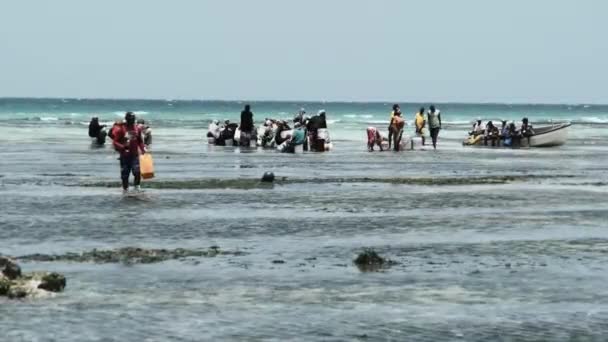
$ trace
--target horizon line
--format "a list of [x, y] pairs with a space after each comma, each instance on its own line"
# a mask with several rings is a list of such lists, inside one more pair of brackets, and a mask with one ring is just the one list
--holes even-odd
[[158, 98], [118, 97], [114, 98], [110, 97], [62, 97], [44, 96], [40, 97], [14, 96], [0, 96], [0, 100], [25, 100], [29, 99], [38, 100], [73, 100], [77, 101], [88, 100], [102, 100], [125, 101], [147, 101], [170, 102], [236, 102], [245, 103], [249, 102], [253, 103], [257, 102], [276, 103], [315, 103], [346, 104], [350, 103], [361, 104], [437, 104], [443, 105], [456, 104], [466, 105], [467, 104], [492, 105], [535, 105], [558, 106], [584, 106], [588, 105], [603, 106], [608, 106], [608, 103], [586, 102], [573, 103], [561, 102], [525, 102], [521, 101], [505, 102], [495, 102], [491, 101], [477, 102], [449, 101], [417, 101], [373, 100], [279, 100], [257, 99], [206, 99], [186, 98], [166, 99]]

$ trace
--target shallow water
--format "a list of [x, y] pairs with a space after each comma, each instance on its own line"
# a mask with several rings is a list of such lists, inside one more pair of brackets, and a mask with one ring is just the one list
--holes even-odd
[[[607, 329], [608, 204], [606, 197], [608, 190], [608, 133], [595, 123], [576, 123], [567, 146], [550, 149], [497, 150], [459, 146], [466, 125], [454, 124], [443, 130], [439, 150], [366, 153], [363, 130], [370, 123], [353, 121], [332, 130], [337, 137], [334, 151], [324, 154], [302, 153], [287, 155], [270, 151], [208, 146], [202, 140], [206, 124], [192, 119], [181, 128], [172, 115], [149, 110], [147, 115], [158, 118], [153, 147], [157, 178], [149, 183], [144, 196], [125, 199], [114, 185], [118, 180], [118, 160], [109, 146], [99, 149], [90, 147], [85, 125], [16, 120], [56, 105], [57, 117], [82, 115], [53, 102], [0, 113], [0, 209], [0, 253], [17, 256], [35, 253], [56, 254], [131, 246], [153, 248], [205, 248], [213, 246], [243, 254], [173, 260], [146, 265], [22, 261], [24, 271], [47, 270], [64, 273], [69, 281], [65, 292], [45, 299], [0, 302], [0, 340], [17, 341], [145, 340], [149, 341], [242, 340], [421, 340], [425, 341], [550, 340], [603, 340]], [[399, 263], [380, 272], [362, 273], [353, 264], [354, 257], [367, 246]], [[381, 117], [380, 105], [369, 105], [371, 109], [332, 107], [338, 111], [363, 116], [364, 121]], [[257, 181], [265, 171], [273, 171], [279, 179], [274, 186], [262, 186]], [[112, 115], [121, 107], [107, 102], [99, 106]], [[540, 106], [536, 117], [561, 111]], [[472, 113], [483, 107], [472, 105], [458, 111]], [[600, 109], [582, 108], [597, 111], [591, 116], [604, 117]], [[286, 104], [287, 113], [300, 104]], [[241, 105], [228, 102], [226, 111]], [[449, 107], [441, 109], [449, 121]]]

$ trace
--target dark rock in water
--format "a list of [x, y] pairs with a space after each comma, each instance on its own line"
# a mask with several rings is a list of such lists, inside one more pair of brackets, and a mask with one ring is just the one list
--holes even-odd
[[273, 260], [272, 263], [275, 264], [283, 264], [286, 262], [283, 260]]
[[383, 268], [396, 264], [396, 262], [386, 259], [377, 254], [374, 250], [370, 249], [366, 249], [358, 255], [354, 262], [358, 267], [362, 271], [376, 271]]
[[15, 279], [21, 276], [21, 269], [17, 263], [8, 257], [0, 256], [0, 269], [3, 275], [10, 279]]
[[51, 273], [42, 277], [41, 282], [37, 288], [52, 292], [62, 292], [66, 285], [66, 279], [63, 275], [56, 273]]
[[2, 273], [8, 278], [11, 279], [15, 279], [21, 276], [21, 268], [16, 264], [10, 264], [12, 265], [7, 265], [4, 269]]
[[378, 255], [374, 250], [370, 249], [367, 249], [360, 253], [354, 261], [356, 265], [381, 265], [385, 263], [385, 259]]
[[64, 276], [57, 273], [38, 272], [22, 274], [21, 269], [13, 260], [7, 257], [0, 256], [0, 268], [2, 271], [0, 274], [0, 296], [4, 296], [10, 299], [18, 299], [28, 297], [34, 297], [43, 296], [49, 292], [62, 292], [66, 285], [66, 280]]
[[23, 286], [11, 286], [6, 296], [10, 299], [19, 299], [27, 297], [29, 293], [27, 289]]
[[270, 183], [274, 182], [275, 176], [273, 172], [265, 172], [262, 178], [262, 182], [266, 182]]

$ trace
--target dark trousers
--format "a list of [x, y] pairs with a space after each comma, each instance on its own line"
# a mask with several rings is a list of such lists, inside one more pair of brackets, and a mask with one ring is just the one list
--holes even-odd
[[129, 177], [131, 173], [134, 175], [134, 185], [136, 186], [140, 185], [141, 180], [139, 159], [139, 155], [121, 155], [120, 160], [121, 174], [122, 186], [124, 190], [127, 190], [129, 185]]
[[439, 135], [440, 128], [436, 127], [438, 128], [432, 128], [430, 129], [430, 133], [432, 140], [433, 146], [436, 147], [438, 135]]
[[323, 152], [325, 149], [325, 140], [319, 139], [318, 138], [318, 133], [316, 129], [312, 129], [308, 132], [309, 144], [310, 150], [316, 152]]
[[248, 147], [251, 145], [251, 141], [252, 133], [251, 131], [241, 131], [240, 140], [240, 146], [244, 146]]

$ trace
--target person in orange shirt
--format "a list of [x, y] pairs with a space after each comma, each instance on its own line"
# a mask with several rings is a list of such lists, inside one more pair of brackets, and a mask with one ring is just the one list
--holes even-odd
[[401, 112], [399, 111], [394, 114], [394, 115], [391, 121], [392, 122], [391, 127], [392, 127], [393, 135], [394, 140], [393, 147], [395, 151], [399, 151], [400, 149], [400, 143], [402, 138], [403, 130], [405, 125], [405, 121], [401, 116]]

